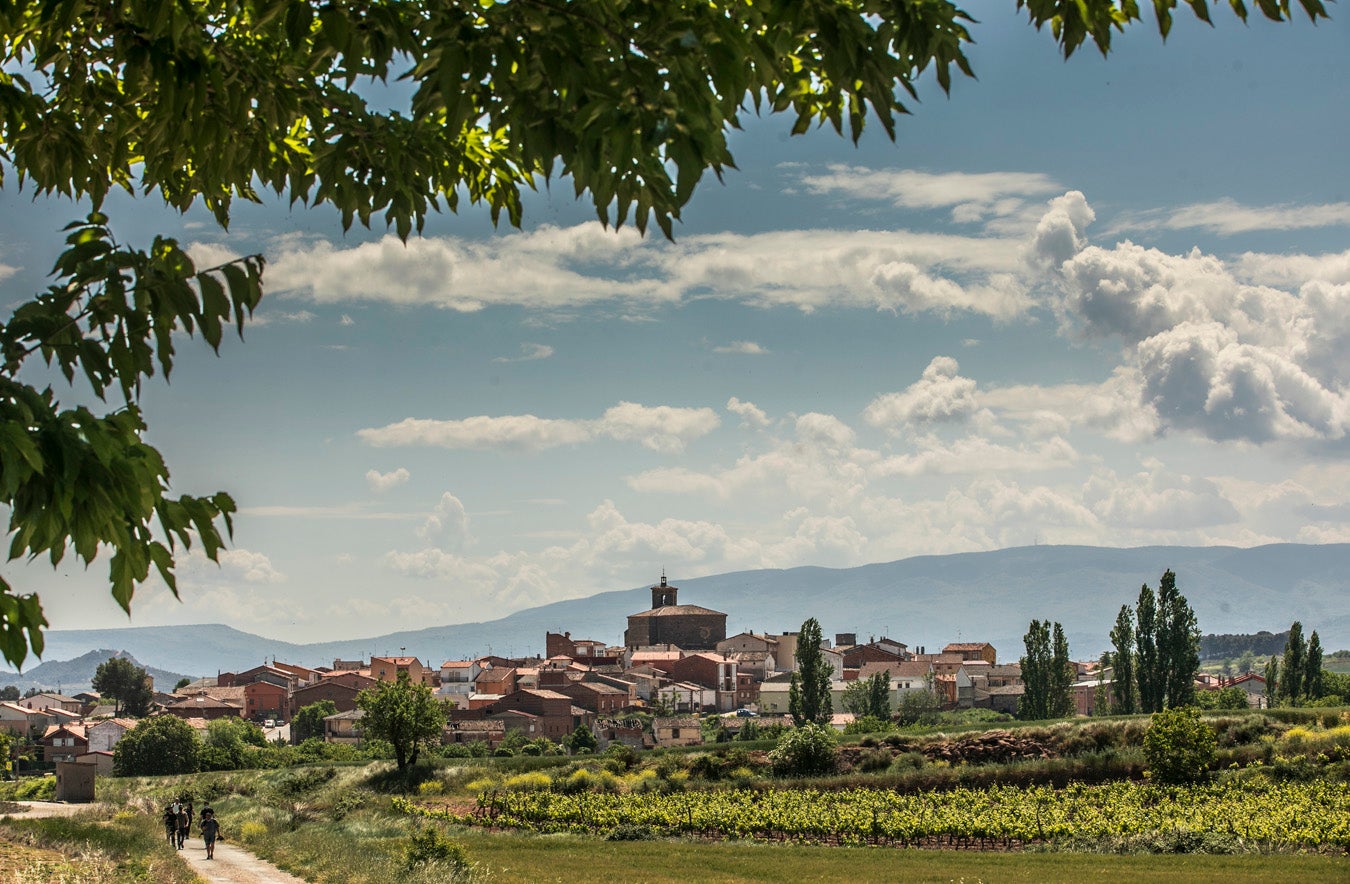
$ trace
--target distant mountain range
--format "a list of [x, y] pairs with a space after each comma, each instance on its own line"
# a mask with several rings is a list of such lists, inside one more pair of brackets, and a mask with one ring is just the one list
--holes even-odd
[[[50, 659], [20, 674], [16, 673], [0, 672], [0, 686], [14, 685], [23, 693], [32, 688], [69, 695], [89, 690], [99, 665], [116, 656], [125, 657], [138, 666], [145, 666], [132, 655], [124, 651], [103, 648], [91, 651], [69, 660], [56, 660], [50, 652], [45, 655]], [[147, 674], [152, 675], [156, 690], [170, 691], [183, 676], [178, 673], [146, 665]]]
[[[1062, 621], [1076, 659], [1094, 658], [1110, 645], [1107, 636], [1121, 604], [1133, 604], [1143, 583], [1156, 587], [1162, 571], [1172, 568], [1205, 633], [1279, 632], [1301, 619], [1306, 633], [1316, 628], [1327, 651], [1350, 646], [1350, 544], [1318, 545], [1279, 544], [1245, 549], [1226, 547], [1147, 547], [1126, 549], [1068, 546], [1035, 546], [988, 552], [919, 557], [846, 569], [810, 567], [739, 572], [671, 582], [680, 587], [679, 600], [728, 613], [727, 632], [796, 630], [807, 617], [817, 617], [828, 638], [839, 632], [856, 632], [860, 639], [883, 635], [934, 651], [950, 641], [991, 641], [1002, 659], [1016, 659], [1022, 653], [1022, 636], [1032, 618]], [[645, 586], [531, 608], [491, 622], [442, 626], [361, 639], [301, 644], [273, 640], [217, 625], [48, 632], [45, 659], [75, 658], [94, 648], [122, 648], [149, 665], [197, 677], [254, 666], [272, 658], [307, 665], [331, 665], [332, 660], [405, 653], [432, 663], [490, 652], [511, 656], [542, 653], [546, 631], [570, 631], [574, 636], [620, 644], [627, 616], [651, 606]], [[14, 682], [0, 671], [0, 685]]]

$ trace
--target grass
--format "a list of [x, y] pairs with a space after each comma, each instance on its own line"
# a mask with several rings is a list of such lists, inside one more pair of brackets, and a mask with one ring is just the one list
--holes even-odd
[[1236, 884], [1243, 882], [1298, 881], [1302, 884], [1343, 884], [1350, 875], [1350, 858], [1320, 856], [1217, 856], [1177, 855], [1112, 856], [1054, 853], [989, 853], [682, 842], [607, 842], [572, 836], [522, 836], [474, 832], [460, 837], [472, 857], [487, 866], [496, 884], [515, 882], [631, 882], [638, 868], [643, 882], [684, 882], [696, 877], [700, 882], [863, 881], [949, 882], [968, 881], [1082, 882], [1086, 880]]
[[107, 819], [98, 810], [73, 816], [38, 819], [11, 818], [0, 823], [0, 884], [25, 884], [43, 882], [67, 884], [99, 884], [110, 881], [152, 884], [187, 884], [198, 880], [185, 863], [165, 842], [159, 821], [142, 814], [120, 812]]

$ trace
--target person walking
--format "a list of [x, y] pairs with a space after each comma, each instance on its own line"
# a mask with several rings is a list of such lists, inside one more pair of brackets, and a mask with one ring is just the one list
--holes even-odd
[[168, 842], [172, 846], [176, 845], [177, 831], [177, 815], [172, 805], [166, 805], [165, 810], [162, 816]]
[[219, 836], [219, 824], [215, 817], [214, 811], [208, 807], [203, 811], [199, 826], [199, 830], [204, 840], [207, 859], [210, 860], [214, 858], [214, 850], [216, 841]]
[[177, 823], [177, 849], [182, 850], [188, 833], [189, 823], [189, 817], [185, 807], [180, 804], [178, 813], [176, 817]]

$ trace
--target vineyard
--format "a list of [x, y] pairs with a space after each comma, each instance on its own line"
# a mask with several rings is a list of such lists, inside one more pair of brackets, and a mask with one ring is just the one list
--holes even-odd
[[647, 830], [656, 835], [850, 845], [935, 846], [981, 849], [1009, 849], [1031, 844], [1104, 841], [1165, 834], [1178, 836], [1223, 835], [1228, 843], [1247, 850], [1350, 849], [1350, 785], [1321, 781], [1298, 783], [1253, 783], [1182, 787], [1167, 787], [1125, 782], [1099, 786], [969, 789], [907, 795], [875, 788], [825, 792], [810, 790], [730, 790], [664, 795], [653, 793], [618, 794], [491, 791], [480, 795], [476, 811], [462, 815], [394, 799], [397, 808], [406, 812], [464, 824], [534, 831], [602, 834], [625, 830]]

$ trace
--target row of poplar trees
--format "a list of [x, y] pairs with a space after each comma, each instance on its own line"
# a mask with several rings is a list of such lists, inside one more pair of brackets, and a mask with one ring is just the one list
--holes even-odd
[[1136, 606], [1122, 605], [1110, 635], [1114, 650], [1108, 655], [1113, 668], [1112, 696], [1113, 710], [1116, 714], [1149, 713], [1193, 704], [1195, 697], [1194, 681], [1200, 667], [1200, 633], [1194, 612], [1176, 586], [1176, 575], [1170, 569], [1162, 575], [1156, 595], [1146, 583], [1142, 586]]
[[1300, 621], [1294, 621], [1290, 628], [1284, 651], [1282, 656], [1271, 655], [1264, 673], [1270, 705], [1296, 705], [1315, 700], [1325, 695], [1323, 664], [1323, 651], [1318, 633], [1314, 629], [1306, 642], [1303, 637], [1303, 627]]

